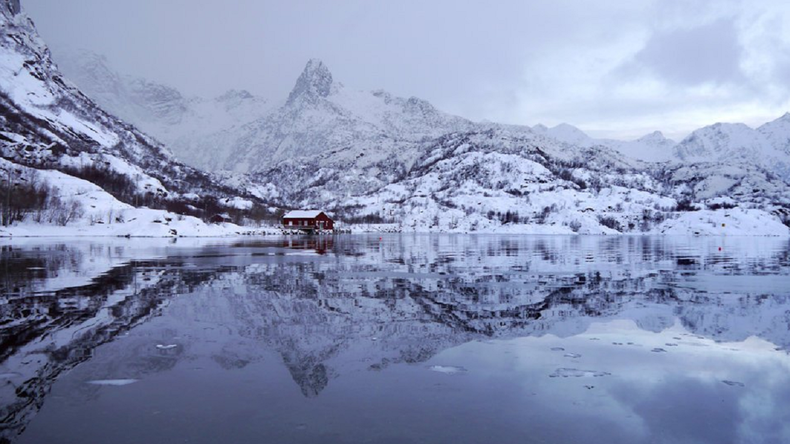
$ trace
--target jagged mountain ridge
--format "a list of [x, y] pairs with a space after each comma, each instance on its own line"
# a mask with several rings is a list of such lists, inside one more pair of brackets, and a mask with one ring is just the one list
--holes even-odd
[[[176, 127], [202, 128], [201, 137], [208, 136], [215, 155], [217, 145], [229, 147], [221, 151], [219, 161], [210, 157], [198, 162], [204, 168], [259, 172], [267, 166], [294, 157], [316, 156], [363, 143], [380, 150], [384, 139], [415, 141], [454, 132], [508, 126], [486, 123], [475, 123], [441, 113], [428, 103], [415, 98], [401, 99], [382, 91], [364, 92], [350, 90], [336, 82], [324, 63], [315, 59], [308, 62], [285, 101], [279, 106], [261, 99], [234, 116], [237, 124], [230, 124], [217, 113], [210, 109], [200, 110], [193, 104], [207, 101], [197, 98], [185, 99], [177, 90], [142, 79], [123, 76], [112, 70], [101, 56], [84, 51], [62, 56], [64, 69], [105, 107], [139, 125], [170, 145], [178, 155], [190, 157], [203, 150], [196, 139], [189, 144], [174, 137]], [[701, 128], [679, 143], [664, 137], [659, 130], [634, 140], [594, 139], [570, 124], [561, 124], [551, 128], [539, 124], [532, 127], [508, 127], [548, 137], [559, 142], [585, 148], [605, 146], [632, 158], [650, 162], [722, 161], [733, 159], [730, 150], [746, 146], [753, 156], [741, 155], [736, 158], [753, 160], [755, 152], [773, 159], [771, 151], [787, 154], [790, 146], [790, 128], [781, 125], [785, 116], [754, 130], [771, 141], [760, 138], [744, 141], [744, 135], [752, 129], [741, 125], [732, 137], [718, 135], [722, 123]], [[201, 121], [223, 122], [208, 127], [179, 122], [202, 115]], [[384, 106], [396, 102], [398, 107], [384, 110], [370, 96], [383, 99]], [[139, 108], [136, 116], [123, 107], [129, 103]], [[714, 150], [694, 148], [701, 143], [720, 147]], [[274, 155], [256, 163], [256, 154]], [[772, 167], [776, 162], [764, 161], [761, 166]], [[255, 98], [243, 90], [244, 99]], [[151, 100], [140, 100], [139, 96], [150, 96]], [[231, 146], [241, 152], [232, 154]], [[177, 111], [162, 112], [161, 108]]]
[[733, 124], [719, 123], [696, 130], [677, 145], [674, 149], [675, 156], [680, 162], [693, 163], [700, 162], [753, 163], [766, 168], [786, 181], [790, 180], [790, 112], [783, 116], [754, 129], [742, 123]]
[[[439, 112], [430, 104], [417, 98], [401, 99], [383, 91], [364, 92], [350, 90], [335, 81], [324, 63], [318, 60], [310, 60], [286, 100], [278, 103], [253, 96], [245, 91], [232, 91], [215, 99], [185, 98], [174, 89], [145, 80], [121, 75], [111, 69], [104, 58], [86, 51], [62, 53], [60, 63], [71, 78], [107, 109], [132, 122], [164, 142], [184, 161], [207, 170], [221, 170], [245, 173], [263, 171], [279, 163], [297, 158], [332, 157], [339, 163], [358, 162], [366, 165], [386, 158], [393, 153], [403, 156], [406, 163], [414, 159], [414, 143], [452, 131], [466, 130], [473, 127], [472, 123], [464, 119]], [[140, 97], [156, 98], [145, 101]], [[160, 113], [161, 108], [171, 112]]]
[[233, 153], [224, 161], [223, 169], [241, 172], [261, 172], [291, 160], [306, 161], [318, 157], [322, 158], [322, 163], [329, 166], [357, 166], [362, 168], [393, 157], [407, 166], [417, 156], [419, 142], [439, 136], [449, 131], [462, 131], [474, 127], [472, 122], [440, 112], [427, 102], [413, 97], [408, 99], [399, 98], [382, 91], [364, 92], [350, 90], [333, 81], [331, 74], [324, 64], [317, 60], [311, 60], [297, 81], [285, 104], [263, 118], [244, 126], [238, 135]]
[[183, 162], [207, 170], [217, 170], [213, 160], [218, 155], [222, 158], [224, 149], [231, 142], [222, 139], [217, 133], [226, 130], [232, 131], [267, 114], [272, 106], [266, 99], [254, 96], [245, 90], [230, 90], [220, 96], [210, 99], [184, 96], [174, 88], [141, 78], [121, 74], [112, 69], [105, 57], [86, 50], [65, 50], [57, 54], [58, 65], [83, 91], [108, 111], [133, 124], [162, 142]]
[[[423, 131], [417, 122], [419, 141], [408, 145], [391, 136], [392, 145], [369, 143], [363, 127], [355, 138], [341, 129], [362, 122], [362, 118], [338, 124], [338, 116], [348, 115], [353, 103], [342, 103], [350, 95], [332, 87], [331, 75], [319, 62], [310, 62], [276, 121], [260, 122], [254, 138], [265, 143], [247, 141], [241, 145], [258, 155], [242, 154], [246, 159], [269, 155], [275, 166], [255, 172], [252, 181], [276, 185], [276, 197], [295, 206], [349, 207], [354, 214], [398, 222], [419, 230], [478, 230], [481, 223], [491, 230], [496, 228], [476, 215], [492, 221], [491, 213], [516, 213], [515, 221], [578, 227], [574, 231], [590, 233], [608, 232], [601, 224], [618, 232], [628, 231], [673, 232], [716, 232], [692, 226], [700, 224], [722, 225], [714, 220], [736, 216], [731, 214], [687, 216], [673, 211], [685, 201], [694, 203], [688, 209], [735, 207], [755, 213], [737, 215], [744, 234], [766, 222], [778, 234], [787, 234], [787, 229], [776, 222], [788, 223], [788, 183], [782, 166], [790, 155], [776, 149], [773, 155], [761, 145], [754, 147], [749, 155], [734, 156], [716, 151], [687, 160], [681, 154], [694, 134], [677, 145], [657, 131], [632, 142], [592, 139], [570, 125], [534, 128], [464, 121], [459, 129], [441, 126], [446, 115], [434, 120], [421, 116], [430, 131]], [[342, 134], [346, 150], [325, 150], [326, 142], [316, 152], [305, 149]], [[622, 153], [643, 153], [650, 150], [652, 158], [634, 159]], [[297, 128], [307, 115], [314, 119], [308, 130]], [[554, 211], [559, 206], [558, 216], [546, 218], [541, 214]], [[774, 131], [774, 139], [781, 145], [781, 129]], [[308, 79], [316, 83], [315, 87], [300, 85]], [[365, 117], [369, 123], [376, 114], [367, 112]], [[277, 138], [296, 144], [282, 145]], [[779, 127], [777, 120], [765, 127]], [[276, 163], [288, 153], [293, 157]], [[655, 216], [655, 224], [644, 221]]]
[[[107, 109], [133, 122], [168, 144], [178, 156], [197, 166], [212, 169], [220, 168], [230, 171], [262, 171], [270, 164], [289, 159], [288, 153], [306, 156], [326, 154], [363, 143], [374, 151], [388, 148], [386, 141], [419, 141], [453, 132], [487, 129], [491, 127], [507, 127], [520, 133], [534, 133], [564, 143], [587, 148], [597, 145], [607, 146], [637, 159], [654, 161], [670, 159], [674, 142], [656, 133], [631, 141], [592, 138], [570, 124], [560, 124], [550, 129], [540, 124], [533, 127], [476, 123], [440, 112], [427, 102], [414, 97], [407, 99], [396, 97], [382, 90], [368, 92], [351, 90], [336, 82], [326, 65], [318, 59], [309, 60], [286, 99], [278, 105], [259, 99], [255, 109], [245, 108], [244, 116], [236, 115], [236, 123], [225, 129], [219, 125], [197, 128], [190, 123], [180, 124], [176, 121], [186, 114], [202, 115], [202, 121], [226, 122], [220, 110], [195, 108], [191, 103], [206, 101], [198, 98], [186, 99], [172, 88], [142, 79], [122, 75], [111, 69], [104, 57], [84, 51], [66, 51], [59, 56], [60, 64], [72, 79]], [[198, 130], [202, 137], [208, 137], [214, 157], [207, 157], [202, 161], [193, 159], [194, 151], [206, 150], [198, 139], [189, 143], [172, 137], [178, 126]], [[169, 94], [144, 94], [141, 90], [135, 94], [154, 96], [160, 99], [146, 103], [129, 94], [135, 85], [149, 85], [153, 91], [166, 90]], [[171, 103], [165, 107], [176, 109], [193, 108], [180, 113], [161, 114], [158, 110], [163, 100]], [[138, 115], [126, 109], [124, 104], [141, 105]], [[275, 156], [254, 162], [257, 155], [264, 151]], [[231, 147], [237, 147], [242, 153], [233, 155]], [[219, 149], [220, 160], [216, 159], [218, 145], [223, 148]], [[155, 126], [154, 121], [167, 124]]]
[[[361, 165], [373, 163], [386, 157], [379, 154], [415, 149], [414, 145], [393, 147], [400, 141], [423, 141], [454, 132], [478, 131], [490, 128], [509, 129], [518, 135], [533, 134], [583, 148], [605, 146], [636, 160], [684, 163], [692, 157], [694, 162], [717, 162], [733, 160], [729, 153], [714, 154], [711, 150], [702, 150], [698, 156], [689, 156], [696, 141], [714, 139], [718, 124], [700, 129], [679, 143], [666, 138], [659, 130], [632, 141], [592, 138], [577, 128], [565, 123], [551, 128], [539, 124], [533, 127], [476, 123], [442, 113], [426, 102], [416, 98], [400, 99], [383, 91], [363, 92], [350, 90], [335, 81], [327, 66], [319, 60], [309, 60], [283, 105], [276, 107], [258, 106], [259, 114], [244, 124], [209, 134], [210, 145], [229, 145], [228, 154], [220, 153], [220, 160], [201, 166], [243, 172], [259, 172], [274, 164], [296, 158], [302, 161], [324, 156], [323, 164], [339, 159]], [[79, 83], [107, 84], [122, 76], [112, 71], [101, 57], [89, 54], [63, 58]], [[772, 134], [771, 144], [777, 152], [787, 154], [790, 144], [790, 128], [783, 126], [781, 118], [754, 131]], [[140, 79], [127, 78], [126, 83], [150, 86], [153, 90], [172, 89]], [[179, 108], [184, 99], [176, 92], [172, 92], [169, 108]], [[86, 76], [79, 74], [94, 64], [102, 59], [101, 69], [91, 70], [102, 74]], [[146, 115], [157, 115], [156, 103], [148, 103]], [[114, 97], [107, 97], [99, 101], [112, 108]], [[361, 154], [374, 156], [360, 163], [355, 157]], [[156, 136], [167, 141], [166, 132], [153, 130]], [[770, 168], [776, 163], [767, 161], [759, 165]], [[753, 153], [764, 148], [753, 147]], [[412, 153], [408, 160], [413, 160], [416, 154]], [[364, 150], [354, 148], [364, 144]]]

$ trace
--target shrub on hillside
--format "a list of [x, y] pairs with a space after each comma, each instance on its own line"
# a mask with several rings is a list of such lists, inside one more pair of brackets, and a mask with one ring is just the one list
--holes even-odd
[[598, 216], [598, 220], [600, 224], [614, 230], [618, 231], [622, 231], [622, 228], [620, 224], [614, 217], [608, 216]]

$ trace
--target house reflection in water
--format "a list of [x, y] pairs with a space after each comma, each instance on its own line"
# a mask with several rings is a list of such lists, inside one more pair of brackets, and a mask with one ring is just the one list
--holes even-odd
[[322, 255], [333, 249], [334, 245], [334, 236], [303, 236], [298, 237], [289, 237], [283, 240], [282, 248], [287, 248], [301, 250], [315, 250], [315, 252]]

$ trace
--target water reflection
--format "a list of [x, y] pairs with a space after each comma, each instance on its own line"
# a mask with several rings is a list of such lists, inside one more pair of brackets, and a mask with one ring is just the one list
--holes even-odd
[[[781, 442], [790, 436], [784, 425], [790, 408], [787, 346], [790, 341], [790, 246], [786, 240], [625, 237], [417, 236], [310, 237], [216, 243], [112, 240], [92, 242], [5, 244], [0, 254], [3, 273], [0, 336], [0, 414], [3, 440], [26, 442], [103, 442], [113, 435], [151, 442], [192, 441], [275, 442], [445, 441], [564, 442], [583, 438], [587, 442]], [[114, 417], [99, 418], [108, 411], [135, 417], [136, 427]], [[695, 423], [702, 413], [711, 426]], [[218, 423], [217, 410], [230, 414]]]

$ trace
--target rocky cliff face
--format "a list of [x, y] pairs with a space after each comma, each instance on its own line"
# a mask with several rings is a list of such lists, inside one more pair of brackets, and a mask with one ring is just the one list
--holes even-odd
[[21, 11], [20, 4], [20, 0], [2, 0], [0, 3], [0, 7], [8, 11], [12, 15], [16, 15]]
[[287, 104], [292, 104], [298, 100], [304, 100], [313, 102], [319, 98], [326, 97], [330, 94], [333, 82], [332, 74], [322, 61], [315, 59], [310, 59], [297, 80], [296, 84], [288, 97]]

